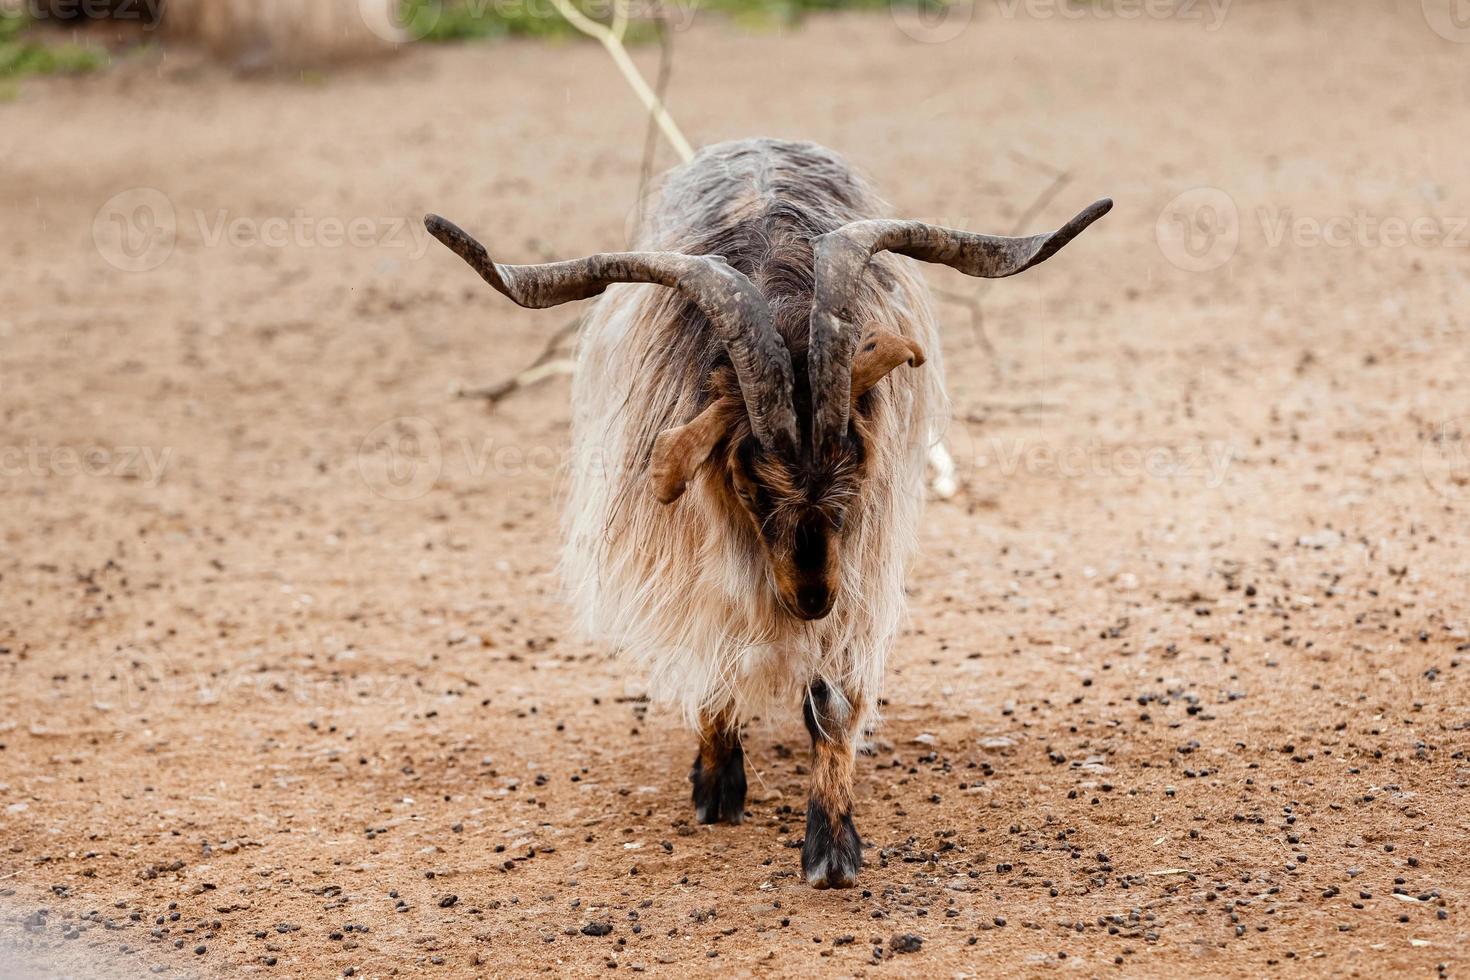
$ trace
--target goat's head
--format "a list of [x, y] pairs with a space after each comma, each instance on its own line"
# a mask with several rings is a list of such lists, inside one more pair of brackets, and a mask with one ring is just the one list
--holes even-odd
[[1054, 233], [1022, 238], [1000, 238], [907, 221], [867, 220], [854, 222], [814, 240], [807, 363], [810, 416], [799, 420], [792, 360], [764, 297], [752, 282], [720, 257], [668, 252], [603, 253], [572, 261], [529, 266], [496, 265], [478, 242], [444, 219], [432, 215], [425, 220], [431, 233], [475, 268], [487, 282], [520, 305], [539, 308], [596, 295], [615, 282], [657, 283], [679, 291], [705, 315], [724, 345], [730, 364], [706, 379], [707, 404], [692, 420], [659, 433], [649, 452], [649, 489], [664, 505], [676, 502], [702, 466], [715, 466], [734, 518], [748, 521], [766, 559], [780, 603], [794, 617], [813, 621], [829, 614], [838, 591], [841, 552], [860, 496], [866, 464], [872, 449], [862, 398], [900, 365], [923, 365], [925, 352], [895, 324], [863, 322], [859, 297], [872, 255], [884, 250], [952, 267], [969, 275], [996, 278], [1016, 274], [1048, 258], [1111, 207], [1106, 199], [1091, 206]]
[[831, 610], [839, 583], [839, 557], [859, 499], [870, 450], [869, 420], [856, 409], [863, 396], [899, 365], [920, 366], [926, 358], [918, 344], [883, 326], [871, 323], [854, 359], [850, 386], [851, 424], [841, 438], [804, 449], [783, 440], [763, 444], [749, 426], [738, 381], [731, 370], [719, 369], [710, 377], [708, 406], [690, 423], [665, 430], [655, 439], [650, 459], [651, 489], [662, 503], [677, 501], [698, 470], [708, 463], [732, 519], [747, 521], [767, 562], [780, 604], [793, 616], [808, 620], [821, 619]]

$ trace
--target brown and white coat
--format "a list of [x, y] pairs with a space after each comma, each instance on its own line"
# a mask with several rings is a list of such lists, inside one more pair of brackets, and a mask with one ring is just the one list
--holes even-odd
[[1011, 275], [1045, 259], [1108, 209], [1102, 201], [1050, 236], [999, 238], [880, 218], [884, 205], [841, 158], [815, 144], [749, 139], [711, 146], [665, 177], [633, 251], [541, 266], [497, 266], [475, 241], [444, 220], [430, 216], [429, 228], [499, 290], [525, 306], [544, 306], [603, 293], [584, 323], [573, 390], [573, 445], [561, 570], [585, 631], [645, 667], [654, 697], [677, 704], [700, 738], [691, 780], [699, 820], [740, 822], [746, 797], [740, 724], [776, 704], [800, 704], [815, 750], [803, 869], [817, 887], [853, 885], [861, 862], [861, 844], [852, 822], [854, 753], [878, 702], [887, 653], [905, 615], [904, 583], [924, 500], [925, 453], [948, 419], [936, 322], [916, 258], [987, 276]]

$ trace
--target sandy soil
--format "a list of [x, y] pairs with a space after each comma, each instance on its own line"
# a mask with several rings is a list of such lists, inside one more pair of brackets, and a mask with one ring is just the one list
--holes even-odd
[[[178, 59], [133, 61], [92, 80], [31, 82], [0, 113], [0, 447], [0, 976], [602, 975], [612, 969], [703, 975], [1464, 975], [1470, 892], [1470, 599], [1467, 595], [1466, 317], [1467, 50], [1429, 29], [1417, 4], [1236, 3], [1223, 21], [1074, 19], [989, 8], [946, 43], [916, 42], [884, 14], [815, 20], [797, 34], [740, 34], [704, 20], [679, 37], [673, 107], [696, 142], [753, 134], [815, 138], [869, 170], [900, 213], [992, 231], [1049, 228], [1103, 194], [1117, 210], [1042, 270], [983, 287], [983, 334], [946, 299], [948, 363], [964, 492], [930, 507], [874, 757], [860, 762], [857, 823], [869, 843], [863, 890], [812, 892], [797, 877], [807, 748], [796, 711], [752, 728], [750, 820], [739, 828], [693, 826], [686, 777], [694, 742], [624, 668], [573, 636], [554, 581], [557, 467], [567, 442], [566, 379], [551, 380], [489, 412], [453, 389], [499, 380], [531, 358], [566, 315], [512, 310], [416, 230], [417, 215], [435, 209], [482, 233], [507, 258], [572, 255], [621, 245], [636, 190], [642, 118], [595, 46], [512, 44], [414, 52], [388, 66], [312, 80], [240, 80]], [[969, 297], [976, 284], [936, 270], [935, 288]], [[1177, 239], [1179, 213], [1196, 222], [1192, 247]]]

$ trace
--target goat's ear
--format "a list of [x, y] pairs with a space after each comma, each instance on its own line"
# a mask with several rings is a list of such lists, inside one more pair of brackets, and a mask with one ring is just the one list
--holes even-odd
[[854, 403], [898, 366], [906, 363], [913, 367], [920, 367], [925, 361], [924, 351], [916, 342], [882, 326], [870, 324], [854, 356], [851, 385], [851, 398]]
[[649, 478], [655, 496], [663, 504], [672, 503], [682, 495], [694, 473], [705, 461], [729, 428], [732, 413], [740, 409], [739, 399], [726, 396], [717, 399], [689, 423], [663, 431], [655, 438], [650, 459]]

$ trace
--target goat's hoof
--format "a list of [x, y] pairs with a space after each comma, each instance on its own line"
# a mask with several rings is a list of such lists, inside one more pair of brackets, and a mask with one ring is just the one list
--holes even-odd
[[712, 824], [722, 822], [734, 825], [742, 823], [747, 789], [742, 752], [737, 749], [726, 760], [723, 766], [711, 771], [705, 769], [701, 759], [697, 757], [690, 775], [693, 791], [692, 795], [697, 821], [701, 824]]
[[850, 814], [844, 814], [835, 827], [822, 807], [813, 802], [808, 807], [806, 836], [802, 850], [802, 870], [808, 884], [818, 889], [854, 887], [862, 864], [862, 842], [855, 828]]

